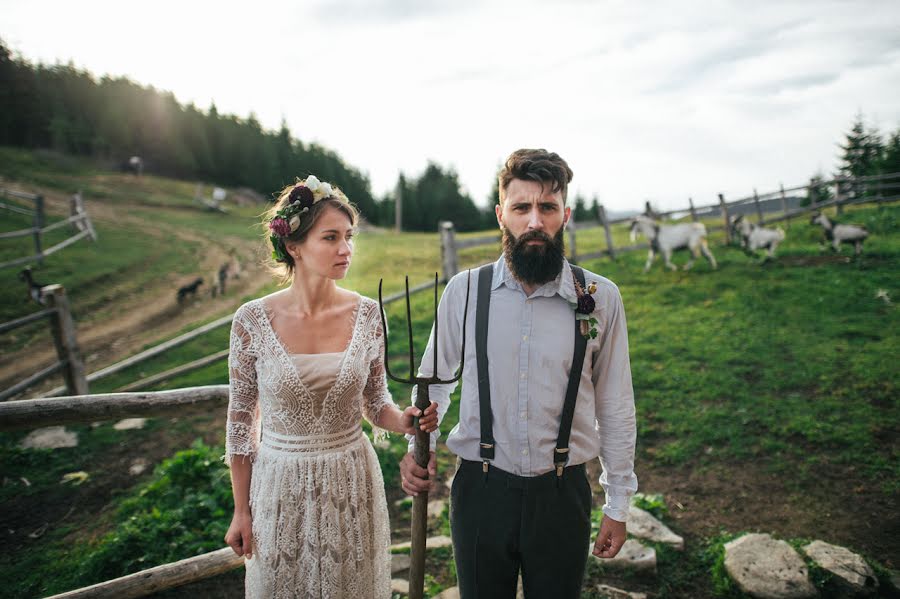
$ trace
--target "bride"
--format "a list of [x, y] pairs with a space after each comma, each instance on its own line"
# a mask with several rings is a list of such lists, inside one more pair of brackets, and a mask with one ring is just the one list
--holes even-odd
[[246, 560], [245, 591], [247, 597], [390, 598], [389, 526], [382, 474], [373, 447], [359, 425], [363, 416], [376, 428], [413, 435], [415, 415], [424, 431], [437, 428], [436, 403], [421, 413], [414, 405], [401, 411], [393, 402], [387, 388], [383, 357], [383, 334], [377, 302], [336, 286], [335, 281], [346, 276], [353, 252], [353, 236], [358, 214], [340, 190], [312, 176], [283, 190], [266, 217], [273, 257], [280, 265], [288, 288], [243, 304], [234, 315], [230, 341], [230, 392], [226, 436], [226, 461], [230, 464], [235, 510], [225, 541]]

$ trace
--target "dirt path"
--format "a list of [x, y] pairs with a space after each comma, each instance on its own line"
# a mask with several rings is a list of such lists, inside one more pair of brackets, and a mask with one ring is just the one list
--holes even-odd
[[[189, 242], [200, 243], [204, 249], [197, 257], [195, 272], [202, 273], [207, 284], [219, 266], [230, 259], [229, 248], [234, 248], [242, 266], [239, 278], [230, 278], [226, 285], [227, 294], [214, 298], [206, 290], [184, 306], [177, 304], [175, 291], [184, 281], [184, 276], [173, 274], [157, 281], [151, 286], [137, 286], [124, 273], [91, 305], [89, 313], [96, 315], [76, 321], [79, 345], [89, 373], [136, 353], [147, 345], [169, 338], [192, 324], [236, 309], [240, 298], [252, 295], [273, 280], [262, 264], [262, 247], [259, 242], [233, 237], [213, 239], [209, 236], [182, 228], [167, 227], [132, 214], [129, 206], [88, 200], [85, 205], [94, 223], [112, 226], [139, 225], [151, 256], [155, 245]], [[6, 386], [54, 362], [58, 358], [49, 338], [46, 343], [31, 344], [16, 353], [15, 359], [0, 364], [0, 387]], [[48, 214], [61, 216], [68, 214], [68, 199], [50, 190], [37, 190], [45, 195]], [[33, 387], [21, 397], [31, 397], [58, 385], [55, 378], [45, 384]]]

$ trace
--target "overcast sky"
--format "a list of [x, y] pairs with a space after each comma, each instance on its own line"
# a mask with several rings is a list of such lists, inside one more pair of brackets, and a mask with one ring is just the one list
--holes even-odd
[[900, 1], [871, 1], [671, 2], [344, 0], [328, 2], [131, 2], [0, 0], [0, 38], [31, 62], [71, 62], [96, 74], [120, 75], [173, 92], [180, 101], [245, 117], [252, 111], [266, 128], [276, 129], [284, 117], [296, 138], [322, 143], [368, 174], [376, 195], [391, 190], [400, 171], [417, 176], [430, 160], [456, 169], [466, 190], [483, 205], [498, 167], [507, 154], [518, 147], [543, 147], [562, 154], [576, 172], [571, 189], [617, 210], [639, 208], [647, 198], [661, 209], [714, 202], [719, 191], [730, 199], [801, 183], [819, 170], [829, 174], [837, 166], [838, 143], [858, 112], [883, 132], [900, 128]]

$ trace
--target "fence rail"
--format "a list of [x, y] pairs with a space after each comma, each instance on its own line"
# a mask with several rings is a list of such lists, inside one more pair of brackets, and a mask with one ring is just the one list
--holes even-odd
[[57, 353], [57, 361], [23, 380], [0, 392], [0, 402], [5, 401], [61, 371], [64, 373], [65, 384], [61, 389], [71, 394], [88, 394], [88, 386], [84, 371], [84, 367], [77, 341], [75, 327], [65, 289], [60, 285], [49, 285], [42, 288], [41, 293], [51, 307], [0, 325], [0, 333], [4, 333], [45, 318], [49, 320], [52, 335]]
[[[97, 235], [89, 216], [85, 209], [80, 191], [75, 193], [70, 199], [70, 216], [62, 220], [45, 226], [44, 198], [40, 195], [26, 193], [8, 189], [0, 188], [0, 197], [11, 197], [33, 202], [35, 208], [27, 209], [0, 201], [0, 207], [10, 211], [32, 217], [32, 226], [26, 229], [0, 233], [0, 240], [28, 236], [33, 236], [35, 253], [0, 263], [0, 269], [13, 267], [23, 264], [34, 262], [42, 263], [44, 258], [86, 237], [90, 237], [92, 241], [97, 241]], [[74, 235], [47, 249], [43, 248], [43, 235], [70, 224], [74, 229]]]

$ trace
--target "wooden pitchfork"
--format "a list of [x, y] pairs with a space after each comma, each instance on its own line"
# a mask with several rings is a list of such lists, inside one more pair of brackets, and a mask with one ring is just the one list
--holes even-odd
[[[422, 411], [430, 406], [429, 387], [434, 384], [448, 384], [458, 381], [463, 371], [465, 351], [465, 332], [471, 279], [468, 280], [463, 323], [463, 335], [460, 365], [457, 373], [452, 379], [444, 380], [437, 377], [438, 351], [438, 276], [435, 272], [434, 301], [433, 375], [429, 377], [415, 376], [414, 353], [408, 275], [406, 279], [406, 308], [408, 328], [410, 377], [406, 378], [397, 377], [390, 370], [388, 356], [388, 339], [384, 306], [382, 295], [382, 280], [379, 281], [379, 298], [380, 312], [385, 339], [384, 348], [384, 362], [387, 375], [398, 383], [417, 385], [415, 406]], [[428, 493], [423, 492], [414, 497], [413, 504], [411, 530], [411, 559], [409, 581], [409, 599], [422, 599], [424, 592], [424, 575]], [[414, 452], [414, 459], [419, 466], [427, 469], [430, 453], [430, 434], [420, 429], [418, 423], [420, 419], [414, 418], [414, 426], [416, 430]]]

